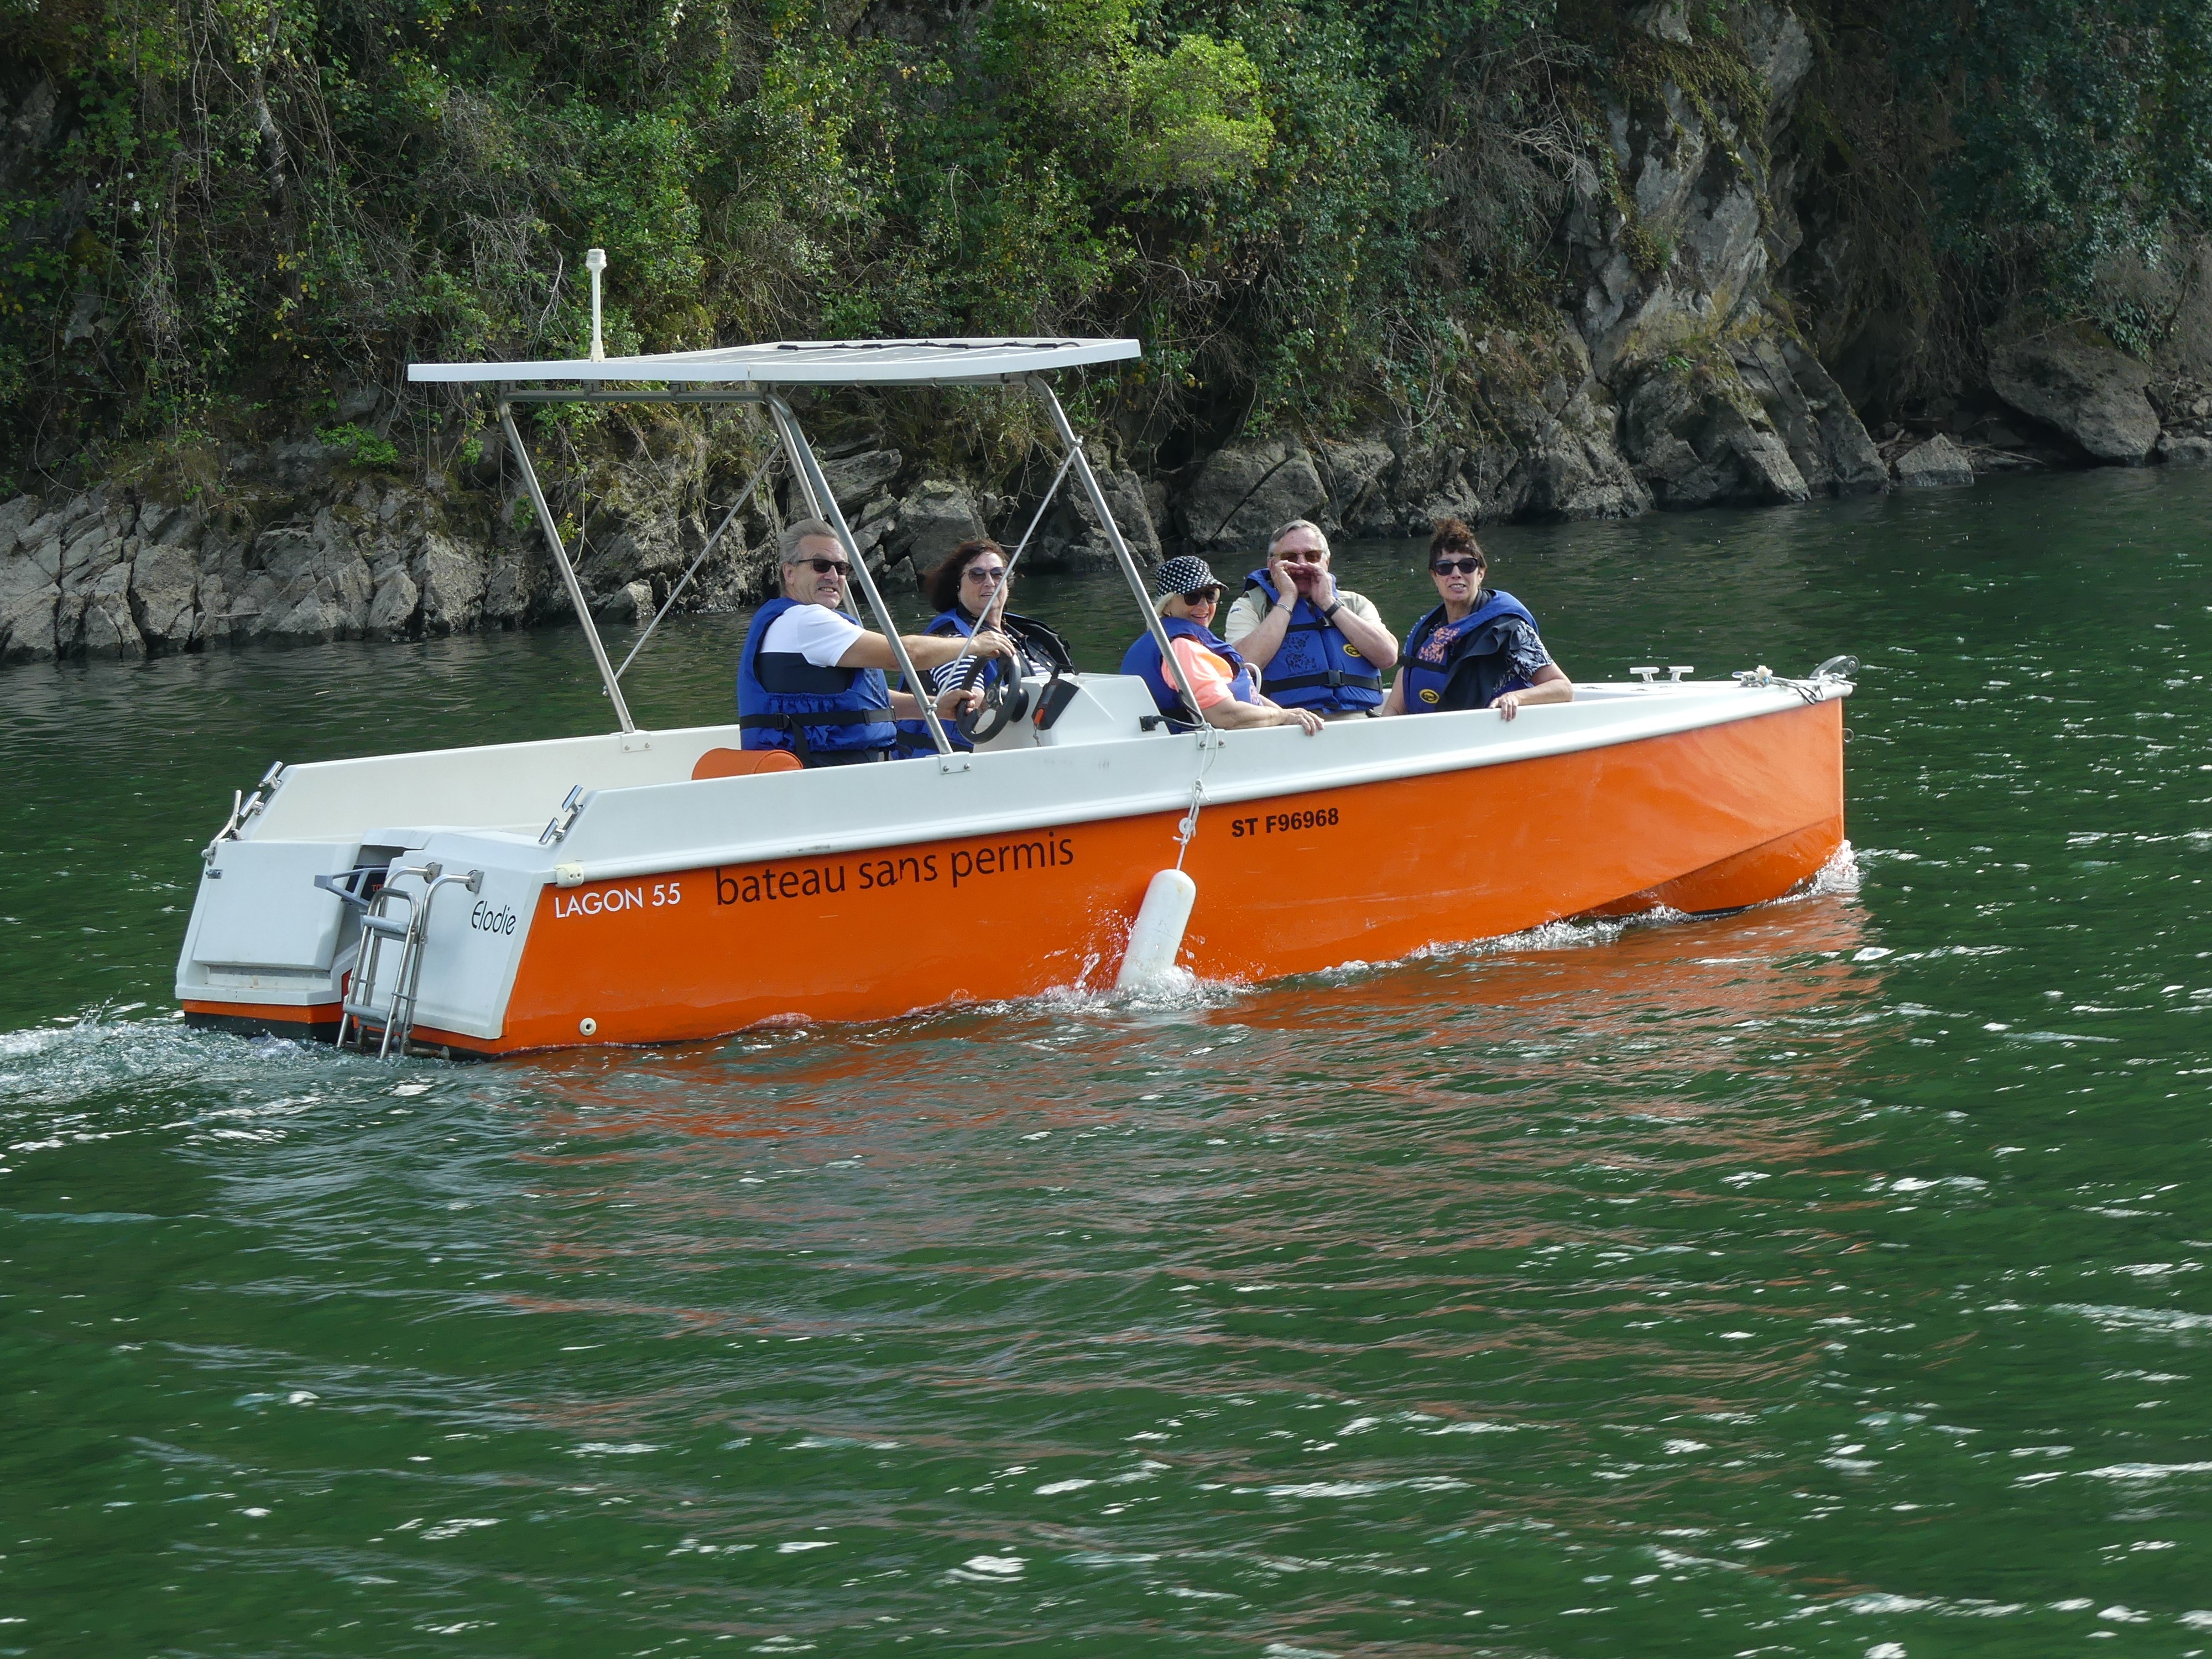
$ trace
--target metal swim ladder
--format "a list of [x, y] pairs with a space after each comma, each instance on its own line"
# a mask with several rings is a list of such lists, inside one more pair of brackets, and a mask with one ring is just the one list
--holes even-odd
[[[406, 1054], [411, 1037], [430, 908], [436, 893], [446, 885], [461, 885], [472, 893], [481, 890], [482, 870], [448, 874], [438, 862], [398, 870], [365, 902], [335, 884], [328, 889], [362, 909], [360, 952], [343, 1000], [336, 1046], [347, 1046], [349, 1029], [354, 1046], [365, 1054], [371, 1028], [379, 1035], [378, 1059]], [[384, 951], [387, 944], [397, 944], [389, 993], [380, 1004], [379, 981], [385, 965]], [[420, 878], [426, 884], [420, 896], [397, 889], [392, 883], [404, 876]], [[393, 912], [404, 903], [404, 919]]]

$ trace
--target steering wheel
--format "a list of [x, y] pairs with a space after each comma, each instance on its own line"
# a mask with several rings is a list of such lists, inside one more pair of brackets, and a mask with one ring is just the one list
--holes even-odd
[[1001, 679], [988, 686], [982, 703], [975, 708], [964, 708], [956, 716], [955, 725], [971, 743], [980, 745], [994, 738], [1029, 709], [1029, 692], [1018, 680]]

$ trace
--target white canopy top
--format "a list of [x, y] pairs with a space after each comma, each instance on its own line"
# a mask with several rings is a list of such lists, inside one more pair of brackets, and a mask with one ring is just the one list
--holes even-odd
[[646, 381], [752, 385], [879, 385], [997, 381], [1030, 374], [1138, 357], [1142, 347], [1133, 339], [989, 337], [871, 341], [785, 342], [609, 359], [410, 365], [410, 380], [417, 382]]

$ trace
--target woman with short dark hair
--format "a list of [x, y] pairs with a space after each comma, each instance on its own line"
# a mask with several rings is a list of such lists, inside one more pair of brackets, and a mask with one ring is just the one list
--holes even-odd
[[1380, 714], [1389, 715], [1495, 708], [1504, 720], [1512, 720], [1523, 705], [1571, 702], [1574, 685], [1544, 647], [1534, 617], [1511, 595], [1484, 586], [1488, 561], [1472, 532], [1461, 520], [1448, 519], [1435, 524], [1428, 564], [1441, 604], [1417, 622], [1408, 638], [1400, 669]]

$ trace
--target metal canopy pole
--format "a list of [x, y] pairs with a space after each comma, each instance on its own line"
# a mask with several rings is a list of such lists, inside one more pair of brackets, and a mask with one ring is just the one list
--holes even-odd
[[1048, 409], [1060, 441], [1071, 459], [1108, 538], [1112, 550], [1136, 599], [1147, 630], [1161, 653], [1164, 670], [1180, 690], [1203, 734], [1212, 734], [1215, 729], [1204, 718], [1194, 690], [1160, 619], [1146, 584], [1115, 520], [1082, 447], [1049, 384], [1039, 374], [1028, 375], [1029, 386]]
[[769, 397], [766, 404], [781, 432], [794, 471], [820, 516], [830, 524], [852, 564], [852, 571], [893, 651], [907, 684], [921, 708], [924, 725], [933, 737], [942, 766], [955, 757], [927, 686], [909, 657], [896, 621], [877, 586], [864, 558], [792, 410], [781, 397]]
[[550, 548], [623, 733], [634, 733], [636, 729], [590, 611], [586, 599], [514, 422], [509, 404], [503, 398], [499, 406], [500, 420], [509, 447], [515, 456], [547, 543]]

